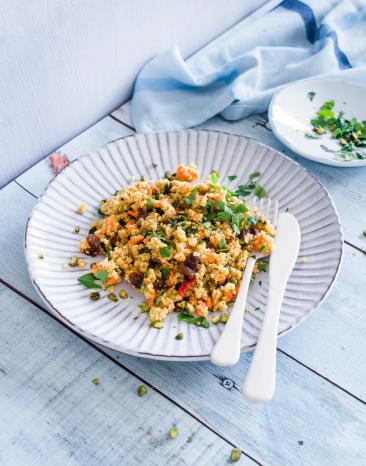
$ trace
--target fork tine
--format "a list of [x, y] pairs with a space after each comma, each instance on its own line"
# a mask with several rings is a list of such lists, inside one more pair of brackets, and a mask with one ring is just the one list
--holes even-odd
[[275, 200], [273, 202], [272, 213], [271, 222], [275, 227], [277, 223], [278, 209], [278, 202], [279, 201]]

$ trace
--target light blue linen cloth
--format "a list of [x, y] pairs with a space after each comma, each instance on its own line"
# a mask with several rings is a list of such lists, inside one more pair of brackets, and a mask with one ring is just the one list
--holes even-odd
[[237, 120], [255, 113], [266, 111], [271, 97], [275, 91], [287, 83], [304, 78], [321, 75], [338, 77], [366, 84], [366, 0], [285, 0], [269, 6], [265, 14], [257, 15], [247, 18], [187, 60], [183, 59], [177, 46], [166, 51], [145, 65], [136, 80], [131, 108], [132, 123], [139, 132], [179, 129], [196, 126], [217, 114], [228, 120]]

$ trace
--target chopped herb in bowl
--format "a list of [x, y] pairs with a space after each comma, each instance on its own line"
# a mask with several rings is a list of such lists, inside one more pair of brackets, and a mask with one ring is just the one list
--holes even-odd
[[319, 146], [326, 152], [331, 153], [338, 159], [346, 161], [357, 160], [362, 160], [366, 158], [366, 155], [363, 149], [366, 147], [366, 121], [359, 121], [355, 118], [346, 118], [345, 114], [342, 110], [336, 114], [334, 111], [335, 100], [329, 100], [324, 103], [316, 113], [315, 117], [311, 119], [312, 133], [305, 133], [305, 137], [312, 139], [319, 139], [326, 134], [330, 134], [332, 139], [338, 140], [339, 145], [339, 149], [335, 150], [331, 149], [324, 145]]

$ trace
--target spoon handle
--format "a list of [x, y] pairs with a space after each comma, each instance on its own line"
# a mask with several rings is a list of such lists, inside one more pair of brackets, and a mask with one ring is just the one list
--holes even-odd
[[250, 281], [255, 263], [255, 259], [249, 256], [243, 276], [238, 295], [227, 322], [211, 354], [211, 362], [216, 365], [223, 366], [230, 366], [236, 364], [240, 357], [242, 326], [244, 312]]

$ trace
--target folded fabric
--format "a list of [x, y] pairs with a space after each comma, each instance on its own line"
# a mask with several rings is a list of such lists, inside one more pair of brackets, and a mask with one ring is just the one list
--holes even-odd
[[255, 113], [266, 111], [271, 97], [275, 91], [290, 82], [309, 77], [322, 75], [343, 78], [366, 84], [366, 4], [364, 0], [284, 0], [262, 15], [257, 15], [247, 18], [187, 60], [183, 59], [178, 47], [166, 51], [145, 65], [136, 80], [131, 108], [131, 119], [137, 131], [144, 132], [187, 128], [195, 126], [218, 114], [229, 120], [237, 120]]

